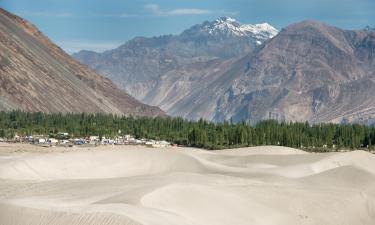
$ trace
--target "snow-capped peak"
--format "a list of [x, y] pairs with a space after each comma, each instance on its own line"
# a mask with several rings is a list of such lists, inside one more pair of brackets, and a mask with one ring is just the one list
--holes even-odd
[[229, 17], [222, 17], [214, 21], [221, 22], [229, 22], [230, 23], [237, 22], [236, 19]]
[[267, 23], [263, 23], [259, 24], [254, 24], [256, 25], [247, 24], [241, 25], [241, 30], [246, 33], [254, 34], [256, 36], [260, 38], [264, 38], [268, 39], [273, 37], [277, 35], [278, 34], [278, 30], [269, 24]]
[[273, 37], [278, 34], [278, 30], [274, 28], [274, 27], [267, 23], [255, 24], [256, 25], [250, 24], [242, 24], [235, 19], [230, 17], [222, 17], [211, 22], [206, 22], [202, 24], [195, 26], [188, 30], [183, 33], [188, 34], [199, 34], [223, 37], [246, 37], [255, 38], [256, 43], [260, 44], [264, 41]]

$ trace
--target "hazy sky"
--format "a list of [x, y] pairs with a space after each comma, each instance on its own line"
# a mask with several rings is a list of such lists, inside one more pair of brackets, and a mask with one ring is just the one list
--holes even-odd
[[177, 34], [195, 24], [225, 16], [231, 16], [243, 23], [256, 23], [267, 22], [280, 29], [290, 24], [307, 19], [317, 20], [347, 29], [361, 29], [367, 25], [375, 26], [375, 0], [0, 0], [0, 7], [27, 19], [36, 25], [50, 38], [70, 53], [83, 49], [101, 51], [115, 47], [136, 36], [156, 36], [166, 34]]

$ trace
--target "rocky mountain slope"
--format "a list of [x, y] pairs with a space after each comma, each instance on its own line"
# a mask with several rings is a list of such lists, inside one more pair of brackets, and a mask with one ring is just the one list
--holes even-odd
[[[375, 122], [375, 57], [375, 34], [372, 29], [366, 29], [354, 31], [344, 30], [314, 21], [306, 21], [288, 26], [275, 37], [276, 31], [265, 35], [259, 46], [252, 35], [248, 45], [235, 40], [235, 44], [224, 45], [221, 38], [234, 36], [241, 39], [248, 29], [230, 19], [226, 19], [226, 25], [220, 25], [220, 20], [195, 26], [178, 37], [188, 35], [187, 43], [191, 43], [187, 49], [182, 49], [183, 44], [178, 43], [179, 55], [172, 51], [164, 51], [165, 59], [171, 64], [166, 69], [164, 61], [157, 57], [148, 61], [138, 55], [146, 56], [148, 51], [160, 57], [160, 53], [140, 42], [136, 45], [129, 42], [117, 49], [100, 54], [92, 54], [89, 58], [95, 60], [85, 60], [82, 53], [75, 55], [78, 59], [114, 80], [128, 83], [121, 86], [145, 102], [159, 106], [171, 114], [192, 119], [204, 118], [210, 120], [219, 121], [232, 119], [236, 121], [244, 120], [254, 123], [262, 119], [269, 119], [320, 122], [357, 122], [371, 124]], [[194, 59], [185, 64], [175, 58], [183, 54], [200, 52], [193, 49], [196, 44], [201, 51], [195, 59], [192, 55], [184, 59]], [[210, 37], [215, 40], [214, 44], [196, 41], [195, 36]], [[157, 38], [143, 40], [165, 50], [164, 46], [154, 40], [161, 40]], [[127, 70], [131, 71], [134, 77], [141, 76], [141, 82], [135, 83], [132, 76], [127, 75]], [[124, 52], [131, 51], [136, 56], [128, 57]], [[134, 68], [150, 68], [139, 73]], [[258, 25], [258, 27], [268, 27], [268, 25]], [[128, 64], [120, 64], [129, 61], [133, 62]], [[225, 39], [228, 43], [233, 39]], [[170, 35], [171, 39], [177, 38]]]
[[[89, 51], [82, 51], [73, 55], [73, 57], [114, 81], [119, 86], [138, 99], [146, 103], [160, 106], [169, 112], [178, 108], [172, 101], [177, 101], [194, 90], [196, 85], [213, 73], [226, 65], [226, 61], [239, 58], [254, 50], [258, 45], [277, 34], [277, 30], [268, 24], [248, 25], [240, 23], [230, 17], [224, 17], [211, 22], [205, 22], [187, 29], [179, 35], [172, 35], [149, 38], [138, 37], [113, 50], [102, 53], [97, 53]], [[165, 95], [157, 90], [165, 89], [176, 83], [182, 84], [175, 88], [183, 87], [182, 90], [171, 91], [165, 90]], [[180, 115], [173, 112], [172, 115]], [[167, 84], [165, 78], [169, 80]], [[157, 98], [153, 96], [157, 93]], [[161, 106], [161, 102], [166, 103]]]
[[[211, 112], [211, 119], [218, 120], [232, 117], [236, 120], [247, 120], [256, 121], [266, 118], [284, 119], [302, 121], [307, 120], [313, 122], [351, 122], [374, 123], [375, 111], [375, 44], [375, 32], [363, 30], [354, 31], [342, 30], [335, 27], [312, 21], [305, 21], [300, 23], [289, 26], [255, 52], [246, 56], [232, 65], [228, 71], [223, 74], [222, 78], [228, 78], [227, 85], [221, 84], [208, 88], [212, 96], [218, 96], [212, 100], [216, 105], [205, 109]], [[201, 105], [207, 102], [207, 98], [200, 100]], [[218, 95], [214, 92], [225, 90]]]
[[97, 112], [130, 115], [141, 116], [150, 116], [165, 115], [165, 113], [158, 108], [149, 106], [141, 103], [115, 86], [110, 80], [102, 77], [88, 68], [73, 59], [41, 33], [38, 29], [27, 21], [8, 12], [0, 8], [0, 110], [7, 110], [18, 109], [28, 111], [57, 112]]

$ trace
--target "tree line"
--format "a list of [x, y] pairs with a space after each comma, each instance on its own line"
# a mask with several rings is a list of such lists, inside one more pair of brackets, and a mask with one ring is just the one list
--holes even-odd
[[0, 112], [0, 137], [10, 139], [16, 134], [23, 136], [42, 134], [53, 136], [61, 132], [67, 132], [73, 137], [83, 137], [94, 135], [101, 137], [114, 137], [120, 134], [130, 134], [138, 138], [144, 138], [158, 140], [165, 140], [180, 145], [211, 149], [219, 149], [266, 145], [277, 145], [303, 149], [319, 151], [343, 149], [373, 149], [375, 142], [375, 127], [353, 124], [313, 124], [297, 122], [279, 122], [272, 120], [261, 121], [252, 126], [244, 122], [234, 123], [226, 121], [219, 123], [208, 122], [204, 120], [194, 121], [185, 120], [181, 118], [140, 118], [103, 114], [89, 114], [85, 113], [77, 114], [49, 114], [37, 112], [10, 111], [12, 112]]

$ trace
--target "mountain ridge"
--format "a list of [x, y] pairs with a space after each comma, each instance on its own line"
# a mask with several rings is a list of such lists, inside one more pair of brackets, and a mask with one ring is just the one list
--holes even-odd
[[222, 17], [211, 22], [205, 21], [204, 23], [195, 25], [181, 33], [181, 36], [190, 36], [195, 35], [195, 36], [199, 35], [218, 36], [223, 35], [228, 36], [247, 37], [245, 36], [252, 37], [258, 39], [258, 41], [262, 40], [266, 40], [275, 36], [278, 32], [276, 28], [267, 23], [257, 24], [251, 25], [253, 24], [242, 24], [233, 18], [229, 17]]
[[[292, 24], [284, 28], [275, 36], [264, 41], [261, 45], [257, 45], [253, 38], [251, 48], [244, 52], [233, 50], [238, 47], [244, 49], [244, 42], [238, 42], [238, 39], [232, 39], [226, 43], [236, 42], [238, 46], [216, 41], [218, 51], [213, 51], [209, 47], [211, 42], [197, 41], [199, 49], [193, 53], [205, 50], [187, 63], [182, 63], [178, 59], [170, 61], [172, 66], [156, 75], [154, 69], [141, 75], [146, 78], [123, 89], [135, 88], [133, 94], [146, 103], [159, 106], [172, 115], [192, 119], [198, 119], [202, 117], [208, 120], [217, 121], [229, 120], [238, 121], [244, 120], [253, 123], [263, 119], [269, 119], [318, 122], [334, 122], [338, 123], [344, 121], [366, 123], [375, 123], [375, 103], [371, 96], [375, 96], [374, 86], [375, 72], [374, 55], [375, 37], [374, 33], [365, 29], [359, 30], [345, 30], [317, 21], [307, 20], [299, 23]], [[98, 64], [86, 63], [100, 72], [110, 77], [114, 74], [111, 65], [111, 57], [105, 57], [99, 54], [97, 60]], [[122, 74], [117, 74], [116, 80], [126, 80], [132, 82], [133, 78]], [[132, 61], [140, 67], [147, 66], [146, 62], [134, 57]], [[119, 61], [128, 60], [127, 56], [121, 55], [117, 49], [113, 49]], [[176, 53], [172, 51], [165, 55], [172, 58], [176, 57]], [[132, 48], [136, 51], [146, 47], [142, 45]], [[193, 44], [196, 39], [194, 35], [190, 40]], [[193, 49], [191, 44], [187, 52]], [[122, 69], [131, 68], [124, 65]], [[222, 54], [233, 51], [232, 54]], [[146, 81], [149, 77], [153, 81]], [[231, 46], [227, 52], [227, 46]]]
[[[216, 25], [226, 23], [229, 19], [230, 24], [235, 23], [237, 27], [244, 26], [230, 18], [220, 19], [195, 25], [178, 35], [166, 35], [148, 38], [140, 37], [135, 38], [116, 48], [100, 54], [94, 52], [82, 51], [72, 56], [84, 64], [90, 65], [91, 68], [114, 81], [120, 87], [138, 99], [152, 105], [158, 105], [165, 98], [173, 98], [176, 96], [160, 96], [160, 102], [151, 95], [158, 89], [163, 88], [160, 84], [160, 80], [166, 74], [189, 74], [193, 76], [187, 79], [199, 79], [199, 75], [211, 73], [208, 71], [216, 71], [218, 68], [207, 68], [202, 64], [211, 65], [225, 65], [234, 58], [239, 58], [254, 50], [259, 46], [259, 42], [265, 42], [264, 36], [259, 39], [253, 35], [243, 36], [235, 36], [225, 33], [216, 33], [213, 35], [206, 31], [202, 34], [201, 30], [208, 26], [216, 29]], [[272, 32], [277, 32], [273, 27]], [[178, 101], [177, 97], [174, 101]], [[180, 79], [176, 77], [173, 79]]]
[[161, 110], [156, 107], [151, 107], [139, 102], [135, 99], [119, 89], [108, 79], [100, 76], [87, 67], [74, 60], [59, 47], [54, 44], [33, 25], [29, 22], [5, 10], [0, 8], [0, 85], [0, 109], [5, 110], [11, 110], [18, 109], [28, 111], [57, 112], [93, 112], [110, 113], [122, 115], [149, 116], [166, 115]]
[[[270, 112], [277, 111], [290, 120], [318, 122], [340, 122], [345, 119], [355, 122], [363, 119], [372, 120], [373, 109], [375, 105], [370, 96], [374, 94], [373, 89], [374, 67], [373, 58], [374, 46], [374, 37], [369, 33], [361, 31], [347, 31], [314, 21], [303, 21], [303, 22], [291, 25], [281, 31], [277, 37], [273, 39], [259, 51], [256, 56], [249, 56], [244, 60], [252, 66], [248, 71], [244, 72], [228, 91], [234, 93], [236, 99], [248, 98], [256, 93], [255, 90], [261, 90], [264, 96], [255, 98], [264, 105], [269, 105], [262, 109], [253, 101], [246, 101], [241, 104], [253, 106], [244, 111], [249, 114], [254, 113], [253, 117], [255, 121], [266, 118]], [[358, 115], [365, 111], [371, 112], [369, 117]], [[249, 115], [241, 115], [238, 110], [233, 116], [246, 117]], [[245, 63], [241, 62], [233, 67], [245, 67]], [[366, 48], [361, 48], [361, 42], [366, 42]], [[236, 107], [232, 105], [224, 108]]]

